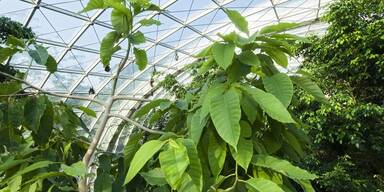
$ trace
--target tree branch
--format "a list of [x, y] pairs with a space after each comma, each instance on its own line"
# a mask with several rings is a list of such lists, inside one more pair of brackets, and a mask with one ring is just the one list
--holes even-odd
[[124, 96], [117, 95], [112, 98], [115, 100], [130, 100], [137, 101], [148, 102], [152, 101], [151, 99], [137, 98], [138, 97]]
[[[116, 73], [113, 79], [113, 84], [111, 92], [111, 95], [107, 102], [106, 102], [104, 110], [104, 116], [101, 120], [100, 127], [97, 129], [95, 134], [85, 154], [84, 155], [82, 160], [88, 170], [90, 166], [92, 157], [101, 139], [105, 129], [110, 116], [109, 115], [111, 111], [112, 106], [114, 102], [115, 91], [116, 89], [118, 79], [120, 72], [124, 65], [127, 61], [128, 60], [130, 51], [131, 45], [132, 44], [128, 43], [128, 48], [126, 54], [124, 58], [118, 66], [117, 72]], [[80, 192], [84, 192], [88, 191], [89, 188], [88, 183], [86, 178], [85, 178], [78, 181], [79, 190]]]
[[35, 86], [28, 82], [13, 76], [6, 73], [0, 71], [0, 75], [2, 75], [10, 78], [21, 82], [24, 84], [28, 85], [30, 89], [31, 88], [37, 90], [45, 94], [46, 94], [58, 97], [69, 98], [82, 100], [86, 100], [89, 101], [94, 102], [100, 105], [104, 105], [104, 103], [100, 101], [93, 99], [92, 99], [88, 97], [84, 97], [72, 95], [60, 94], [47, 91], [44, 90], [40, 88]]
[[112, 117], [116, 117], [122, 119], [126, 121], [143, 130], [144, 131], [155, 134], [165, 134], [165, 132], [151, 129], [146, 127], [131, 119], [127, 117], [117, 114], [111, 114], [108, 116]]

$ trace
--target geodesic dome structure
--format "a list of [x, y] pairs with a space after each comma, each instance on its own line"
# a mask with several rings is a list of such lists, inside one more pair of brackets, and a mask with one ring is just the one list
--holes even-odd
[[[152, 0], [152, 3], [156, 4], [165, 11], [139, 15], [135, 24], [135, 28], [140, 28], [139, 20], [145, 18], [154, 18], [160, 21], [162, 25], [148, 27], [141, 29], [148, 42], [139, 46], [147, 51], [149, 63], [145, 70], [140, 71], [134, 63], [134, 59], [130, 58], [121, 73], [117, 86], [117, 94], [139, 98], [149, 98], [166, 97], [167, 93], [163, 90], [154, 90], [150, 83], [151, 76], [154, 70], [167, 74], [175, 74], [180, 82], [186, 83], [190, 80], [188, 72], [183, 71], [183, 67], [195, 60], [194, 55], [218, 38], [217, 33], [224, 34], [236, 30], [222, 9], [227, 8], [239, 11], [248, 20], [251, 34], [266, 25], [281, 22], [294, 22], [301, 23], [300, 27], [290, 30], [291, 34], [306, 35], [312, 33], [323, 33], [327, 26], [318, 19], [331, 0]], [[20, 53], [10, 60], [10, 64], [22, 71], [27, 73], [27, 81], [47, 91], [70, 95], [89, 96], [88, 89], [93, 88], [96, 93], [90, 96], [99, 100], [104, 100], [109, 96], [112, 85], [111, 80], [118, 64], [123, 58], [126, 51], [126, 43], [122, 42], [123, 49], [113, 55], [110, 72], [106, 72], [100, 62], [99, 53], [100, 40], [112, 29], [108, 10], [93, 11], [85, 13], [79, 13], [89, 1], [85, 0], [0, 0], [0, 15], [5, 16], [20, 22], [29, 27], [36, 33], [38, 42], [47, 46], [50, 53], [58, 61], [58, 71], [50, 75], [43, 66], [37, 64], [29, 57]], [[97, 118], [91, 118], [79, 113], [84, 121], [91, 130], [95, 130], [103, 113], [103, 109], [91, 102], [72, 99], [61, 99], [67, 103], [89, 107], [97, 112]], [[140, 105], [141, 101], [120, 101], [113, 105], [112, 112], [127, 115]], [[121, 121], [120, 119], [111, 119], [109, 123], [109, 127], [105, 133], [101, 147], [106, 148]], [[121, 141], [129, 134], [129, 130], [118, 134]]]

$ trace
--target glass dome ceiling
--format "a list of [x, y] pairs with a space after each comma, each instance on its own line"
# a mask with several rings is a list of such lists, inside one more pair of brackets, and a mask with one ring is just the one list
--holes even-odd
[[[151, 73], [155, 69], [166, 74], [177, 74], [179, 82], [186, 82], [190, 80], [189, 76], [181, 70], [185, 65], [194, 61], [194, 55], [213, 41], [217, 40], [217, 33], [228, 33], [235, 30], [222, 8], [227, 8], [239, 11], [248, 20], [251, 34], [263, 26], [279, 22], [294, 22], [303, 23], [301, 27], [291, 30], [290, 33], [305, 35], [309, 33], [323, 33], [327, 26], [317, 20], [331, 0], [152, 0], [152, 3], [159, 5], [164, 11], [160, 13], [152, 13], [139, 15], [136, 22], [143, 18], [154, 18], [160, 21], [163, 25], [140, 28], [139, 24], [134, 25], [144, 33], [148, 42], [140, 46], [147, 51], [149, 63], [145, 70], [140, 71], [133, 62], [133, 58], [130, 58], [122, 71], [118, 83], [117, 92], [121, 95], [143, 98], [153, 98], [167, 96], [163, 90], [153, 90], [150, 84]], [[28, 73], [27, 81], [48, 91], [71, 95], [88, 96], [88, 91], [92, 86], [96, 93], [89, 97], [104, 100], [108, 97], [112, 85], [111, 80], [118, 64], [124, 56], [125, 48], [113, 55], [110, 72], [105, 72], [99, 58], [99, 48], [101, 39], [112, 29], [109, 19], [110, 10], [93, 11], [86, 13], [79, 13], [87, 4], [89, 0], [0, 0], [0, 15], [5, 16], [20, 22], [29, 27], [36, 33], [38, 42], [47, 46], [50, 53], [58, 62], [58, 71], [51, 75], [46, 71], [44, 66], [38, 65], [25, 55], [21, 54], [13, 57], [10, 63], [20, 70]], [[80, 113], [84, 121], [90, 128], [97, 127], [98, 121], [102, 115], [102, 108], [92, 102], [69, 99], [62, 99], [67, 103], [89, 107], [98, 113], [97, 118], [90, 118]], [[117, 101], [112, 110], [113, 112], [126, 115], [130, 114], [130, 110], [138, 106], [139, 101]], [[107, 144], [121, 121], [117, 119], [111, 119], [102, 144]]]

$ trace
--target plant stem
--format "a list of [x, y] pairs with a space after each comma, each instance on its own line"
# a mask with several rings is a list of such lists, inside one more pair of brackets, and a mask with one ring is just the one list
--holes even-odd
[[[101, 139], [106, 127], [109, 117], [110, 119], [110, 114], [112, 106], [115, 100], [114, 98], [117, 85], [118, 78], [121, 71], [126, 62], [128, 61], [131, 45], [132, 44], [128, 43], [128, 47], [126, 55], [119, 65], [116, 73], [114, 77], [113, 78], [113, 84], [110, 97], [107, 101], [105, 105], [104, 112], [104, 116], [101, 121], [100, 126], [96, 131], [95, 135], [84, 156], [83, 157], [83, 161], [88, 171], [91, 163], [91, 159]], [[78, 184], [79, 190], [81, 192], [87, 192], [89, 187], [86, 178], [84, 178], [79, 180]]]

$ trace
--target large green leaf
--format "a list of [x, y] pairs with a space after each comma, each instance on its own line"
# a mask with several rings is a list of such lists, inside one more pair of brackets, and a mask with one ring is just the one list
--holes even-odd
[[232, 149], [232, 147], [230, 148], [231, 153], [233, 157], [240, 166], [246, 170], [247, 170], [250, 163], [252, 159], [253, 153], [253, 144], [251, 139], [252, 131], [250, 126], [247, 122], [243, 121], [242, 120], [240, 124], [241, 126], [241, 134], [237, 147], [237, 152]]
[[21, 90], [22, 88], [21, 83], [16, 81], [4, 81], [6, 82], [1, 82], [0, 85], [0, 94], [3, 95], [9, 95], [14, 94]]
[[130, 42], [133, 44], [140, 44], [145, 43], [146, 40], [144, 34], [142, 32], [138, 31], [134, 33], [129, 37]]
[[306, 171], [298, 167], [293, 165], [289, 162], [285, 160], [279, 159], [278, 158], [266, 155], [255, 155], [253, 159], [252, 160], [252, 164], [262, 167], [271, 169], [284, 175], [292, 179], [296, 180], [312, 180], [317, 178], [317, 176]]
[[124, 147], [124, 156], [125, 164], [127, 167], [129, 166], [134, 155], [138, 150], [140, 147], [140, 142], [144, 135], [143, 132], [135, 132], [131, 134], [130, 135], [128, 141]]
[[145, 50], [140, 49], [136, 48], [134, 48], [134, 52], [136, 61], [137, 66], [138, 64], [139, 70], [144, 70], [146, 67], [148, 63], [147, 55], [145, 51]]
[[284, 190], [279, 187], [279, 185], [270, 180], [262, 178], [252, 178], [246, 181], [247, 185], [248, 188], [253, 192], [284, 192]]
[[169, 100], [167, 99], [156, 99], [158, 100], [154, 100], [141, 107], [140, 109], [135, 112], [133, 116], [136, 117], [141, 117], [147, 114], [153, 109], [161, 105], [162, 103], [169, 102]]
[[286, 54], [282, 51], [278, 49], [272, 48], [263, 48], [263, 52], [264, 50], [276, 63], [285, 68], [288, 66], [288, 58]]
[[254, 99], [259, 105], [269, 116], [278, 121], [285, 123], [295, 123], [290, 114], [281, 102], [273, 95], [269, 93], [267, 93], [260, 89], [244, 86], [242, 86], [242, 89]]
[[227, 10], [225, 12], [235, 26], [241, 31], [248, 34], [249, 33], [248, 28], [248, 23], [244, 17], [238, 12], [234, 10], [225, 9]]
[[32, 164], [21, 169], [14, 174], [12, 176], [10, 179], [15, 178], [19, 176], [21, 176], [32, 171], [42, 168], [47, 167], [52, 164], [55, 164], [55, 162], [49, 161], [39, 161], [37, 162], [36, 162]]
[[237, 150], [237, 145], [240, 135], [240, 125], [239, 123], [241, 115], [240, 102], [239, 96], [237, 92], [234, 88], [231, 88], [222, 95], [219, 95], [211, 99], [210, 108], [210, 112], [213, 123], [218, 133], [223, 140], [232, 146]]
[[109, 65], [112, 55], [117, 51], [121, 49], [120, 46], [115, 45], [121, 37], [121, 35], [115, 31], [112, 31], [108, 33], [103, 39], [100, 46], [100, 55], [101, 61], [105, 67]]
[[201, 117], [199, 118], [204, 119], [209, 113], [209, 108], [211, 101], [211, 99], [217, 96], [222, 94], [225, 90], [224, 85], [222, 84], [218, 84], [210, 87], [209, 88], [205, 93], [202, 93], [200, 98], [199, 103], [201, 103]]
[[49, 55], [47, 61], [45, 65], [46, 65], [47, 70], [51, 73], [53, 73], [57, 71], [57, 61], [52, 57], [54, 56]]
[[187, 169], [187, 173], [188, 173], [197, 189], [200, 189], [197, 191], [201, 191], [203, 186], [203, 180], [201, 163], [198, 154], [195, 143], [192, 140], [188, 139], [184, 139], [183, 142], [184, 145], [187, 149], [188, 155], [190, 162], [189, 168]]
[[54, 128], [54, 112], [52, 103], [47, 100], [44, 102], [46, 103], [46, 107], [44, 112], [42, 116], [41, 117], [39, 127], [36, 134], [33, 131], [32, 135], [34, 139], [34, 140], [37, 144], [42, 145], [48, 142], [52, 132]]
[[234, 58], [235, 45], [232, 43], [226, 43], [226, 44], [215, 42], [212, 47], [213, 58], [214, 58], [218, 65], [224, 69], [226, 69], [232, 64], [233, 56]]
[[[132, 16], [116, 9], [113, 9], [111, 15], [111, 23], [114, 29], [115, 30], [120, 33], [128, 33], [132, 26], [131, 27], [132, 20]], [[130, 12], [127, 8], [126, 10]]]
[[211, 169], [213, 176], [217, 177], [220, 173], [224, 165], [226, 154], [227, 149], [226, 147], [226, 143], [221, 140], [220, 138], [216, 137], [214, 133], [213, 132], [209, 132], [208, 151], [208, 159], [209, 165]]
[[187, 150], [185, 146], [173, 140], [169, 141], [168, 149], [163, 151], [159, 154], [159, 161], [161, 166], [161, 170], [162, 170], [168, 183], [174, 190], [178, 188], [179, 185], [183, 175], [187, 168], [190, 163]]
[[304, 191], [305, 192], [316, 192], [312, 185], [310, 181], [306, 180], [297, 180], [297, 181], [300, 185]]
[[105, 3], [104, 5], [104, 0], [90, 0], [86, 6], [81, 12], [86, 12], [96, 9], [102, 9], [106, 8]]
[[97, 118], [96, 117], [97, 115], [95, 111], [87, 107], [81, 106], [75, 106], [76, 108], [80, 110], [84, 113], [89, 116]]
[[74, 163], [70, 166], [68, 166], [64, 164], [61, 165], [61, 167], [64, 172], [65, 173], [70, 176], [77, 177], [85, 177], [86, 173], [87, 175], [87, 170], [85, 164], [81, 161], [77, 161], [79, 162]]
[[191, 125], [189, 131], [189, 135], [192, 140], [197, 144], [198, 144], [202, 133], [207, 120], [201, 119], [201, 109], [199, 109], [192, 115], [191, 120]]
[[238, 57], [238, 58], [242, 63], [253, 66], [258, 67], [260, 67], [260, 61], [257, 55], [255, 55], [252, 51], [246, 50], [247, 51], [243, 51]]
[[284, 31], [298, 26], [300, 24], [295, 23], [291, 23], [281, 22], [281, 23], [273, 25], [270, 25], [263, 28], [259, 31], [259, 34], [274, 33], [276, 33]]
[[201, 190], [201, 189], [199, 190], [197, 186], [194, 184], [193, 180], [190, 175], [185, 173], [182, 178], [180, 182], [179, 186], [177, 190], [179, 192], [200, 192]]
[[46, 105], [47, 99], [44, 95], [39, 97], [30, 97], [26, 103], [24, 109], [24, 123], [27, 128], [35, 133], [37, 133], [40, 126], [40, 121], [43, 115], [46, 108]]
[[2, 63], [11, 56], [15, 54], [15, 52], [16, 54], [18, 50], [14, 48], [12, 48], [4, 47], [6, 48], [0, 47], [0, 64]]
[[137, 174], [143, 167], [152, 156], [159, 151], [166, 142], [167, 141], [152, 140], [143, 144], [135, 154], [131, 162], [130, 167], [126, 176], [124, 184], [126, 184], [130, 182]]
[[39, 45], [35, 44], [34, 47], [36, 49], [32, 49], [28, 50], [28, 53], [33, 59], [37, 64], [44, 65], [46, 64], [49, 56], [47, 49], [41, 45]]
[[279, 73], [272, 76], [265, 76], [263, 79], [264, 88], [270, 93], [280, 100], [282, 104], [286, 107], [288, 107], [291, 101], [293, 94], [293, 85], [290, 79], [287, 74], [281, 73]]
[[146, 172], [141, 172], [140, 174], [146, 181], [148, 183], [151, 185], [157, 185], [159, 186], [167, 184], [167, 180], [166, 182], [165, 177], [161, 169], [160, 168], [156, 168]]
[[315, 99], [321, 102], [327, 102], [327, 100], [322, 91], [317, 84], [312, 81], [308, 78], [303, 76], [290, 76], [291, 80], [298, 86], [310, 94], [315, 97]]
[[247, 117], [247, 118], [252, 124], [256, 120], [259, 114], [258, 113], [259, 110], [257, 109], [259, 108], [257, 103], [248, 95], [243, 95], [241, 99], [241, 107], [243, 111]]

